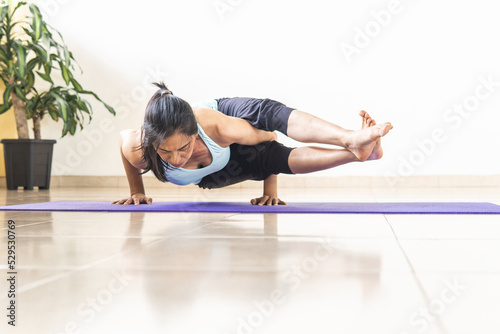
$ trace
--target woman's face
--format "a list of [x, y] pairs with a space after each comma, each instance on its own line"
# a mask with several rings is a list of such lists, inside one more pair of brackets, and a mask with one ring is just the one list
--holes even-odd
[[190, 136], [183, 134], [175, 133], [175, 134], [163, 141], [158, 148], [157, 152], [161, 159], [176, 168], [183, 167], [187, 163], [191, 156], [193, 152], [195, 145], [197, 134]]

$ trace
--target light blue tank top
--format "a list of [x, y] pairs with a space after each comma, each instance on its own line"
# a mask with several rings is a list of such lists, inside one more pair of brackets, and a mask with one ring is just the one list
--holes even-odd
[[[169, 182], [178, 185], [198, 184], [202, 179], [203, 177], [223, 169], [229, 161], [230, 155], [230, 147], [223, 148], [213, 141], [210, 137], [206, 135], [199, 123], [198, 125], [198, 133], [200, 137], [207, 146], [212, 156], [212, 163], [205, 167], [194, 169], [175, 168], [168, 164], [169, 168], [165, 168], [165, 175]], [[217, 110], [216, 101], [215, 100], [211, 100], [202, 105], [200, 103], [196, 104], [196, 107], [208, 107]], [[210, 102], [210, 106], [206, 105]]]

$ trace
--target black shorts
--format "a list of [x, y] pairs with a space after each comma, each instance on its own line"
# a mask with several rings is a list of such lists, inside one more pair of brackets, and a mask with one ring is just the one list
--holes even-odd
[[234, 117], [241, 118], [246, 120], [255, 127], [262, 130], [271, 131], [279, 131], [286, 135], [287, 131], [288, 119], [291, 113], [294, 109], [287, 106], [280, 102], [269, 99], [241, 98], [223, 98], [217, 99], [218, 105], [218, 110], [226, 115]]
[[[205, 189], [220, 188], [248, 180], [264, 180], [271, 175], [283, 173], [292, 174], [288, 164], [288, 157], [293, 149], [276, 142], [270, 141], [251, 146], [236, 144], [230, 145], [231, 154], [228, 164], [221, 170], [206, 176], [200, 182], [198, 186]], [[286, 106], [282, 103], [270, 99], [238, 98], [217, 98], [218, 110], [226, 115], [246, 120], [256, 128], [267, 131], [279, 131], [286, 135], [289, 115], [294, 109]]]
[[221, 170], [206, 176], [198, 183], [198, 187], [206, 189], [220, 188], [248, 180], [264, 180], [271, 175], [280, 173], [293, 174], [289, 167], [288, 160], [290, 154], [293, 149], [275, 141], [269, 141], [251, 146], [236, 144], [230, 145], [231, 154], [228, 164]]

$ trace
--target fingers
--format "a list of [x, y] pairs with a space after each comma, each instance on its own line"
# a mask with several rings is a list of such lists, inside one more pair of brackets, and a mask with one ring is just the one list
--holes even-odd
[[122, 205], [129, 205], [133, 203], [134, 205], [138, 205], [142, 203], [151, 204], [152, 204], [153, 200], [152, 198], [148, 197], [137, 197], [133, 196], [125, 199], [119, 200], [118, 200], [111, 202], [111, 204]]
[[287, 203], [283, 201], [276, 197], [266, 196], [262, 196], [264, 197], [255, 198], [250, 200], [251, 205], [257, 205], [261, 206], [265, 205], [268, 206], [287, 205]]
[[263, 205], [272, 206], [279, 205], [279, 198], [275, 197], [265, 196], [264, 199], [259, 205]]
[[254, 205], [263, 205], [261, 204], [262, 200], [263, 197], [258, 197], [260, 198], [255, 198], [250, 201], [251, 204]]
[[262, 196], [264, 197], [255, 198], [250, 201], [251, 204], [253, 205], [257, 205], [261, 206], [266, 205], [264, 204], [271, 205], [272, 204], [272, 200], [270, 200], [269, 196]]
[[124, 205], [129, 204], [131, 203], [127, 203], [130, 198], [129, 199], [125, 199], [114, 201], [110, 204], [112, 204], [121, 205], [126, 204]]

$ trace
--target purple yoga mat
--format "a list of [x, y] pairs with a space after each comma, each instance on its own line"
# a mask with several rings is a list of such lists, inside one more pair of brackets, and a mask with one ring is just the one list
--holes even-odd
[[348, 202], [334, 203], [290, 203], [286, 206], [254, 206], [249, 203], [235, 202], [155, 202], [149, 205], [144, 204], [138, 205], [115, 205], [102, 201], [57, 201], [49, 202], [6, 206], [0, 207], [0, 211], [99, 211], [132, 212], [223, 212], [246, 213], [366, 213], [389, 214], [500, 214], [500, 206], [491, 203], [477, 202], [448, 202], [378, 203], [352, 203]]

